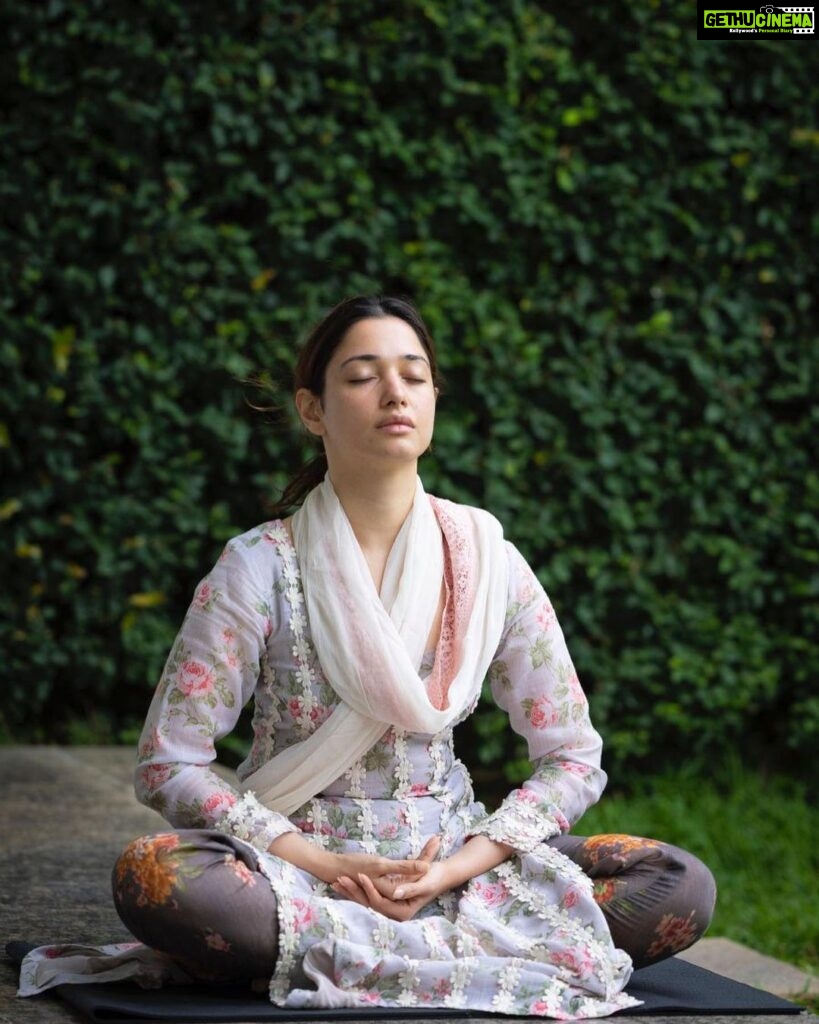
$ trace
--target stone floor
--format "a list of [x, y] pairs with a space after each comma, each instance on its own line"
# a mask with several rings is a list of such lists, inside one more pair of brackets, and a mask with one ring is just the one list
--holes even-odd
[[[129, 937], [112, 907], [109, 884], [111, 865], [126, 842], [135, 836], [166, 827], [160, 816], [136, 803], [131, 782], [133, 751], [129, 748], [76, 747], [0, 747], [0, 951], [8, 939], [23, 939], [38, 945], [63, 938], [81, 942], [120, 941]], [[782, 963], [724, 939], [704, 939], [685, 955], [691, 961], [740, 981], [785, 996], [819, 992], [819, 980]], [[21, 1001], [15, 997], [16, 970], [5, 957], [0, 964], [0, 1024], [80, 1024], [82, 1018], [50, 995]], [[690, 1024], [695, 1018], [693, 1017], [617, 1018], [627, 1024]], [[806, 1013], [796, 1018], [756, 1016], [752, 1024], [777, 1024], [796, 1019], [802, 1024], [819, 1024], [819, 1018]], [[739, 1024], [742, 1018], [708, 1017], [708, 1024]]]

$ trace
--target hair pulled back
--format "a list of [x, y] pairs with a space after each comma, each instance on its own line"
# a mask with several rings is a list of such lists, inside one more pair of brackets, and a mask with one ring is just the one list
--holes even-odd
[[[434, 344], [428, 329], [420, 314], [410, 301], [400, 297], [359, 295], [345, 299], [332, 308], [311, 330], [300, 350], [294, 372], [294, 392], [304, 388], [321, 398], [324, 394], [327, 365], [349, 329], [361, 320], [372, 318], [397, 317], [405, 322], [413, 329], [429, 360], [433, 386], [440, 387], [440, 378]], [[309, 492], [322, 481], [327, 471], [327, 460], [323, 450], [302, 467], [287, 484], [278, 502], [269, 511], [275, 517], [285, 515], [303, 502]]]

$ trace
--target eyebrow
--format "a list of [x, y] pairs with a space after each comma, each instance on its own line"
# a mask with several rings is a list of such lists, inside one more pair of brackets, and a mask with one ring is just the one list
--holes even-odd
[[[340, 369], [348, 364], [356, 361], [369, 362], [375, 362], [379, 361], [380, 357], [372, 354], [363, 354], [350, 357], [346, 359], [340, 364]], [[406, 354], [399, 357], [400, 361], [419, 361], [429, 365], [429, 361], [425, 356], [417, 354]]]

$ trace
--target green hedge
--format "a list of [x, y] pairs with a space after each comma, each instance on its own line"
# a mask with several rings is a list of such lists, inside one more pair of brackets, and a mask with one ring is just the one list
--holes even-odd
[[[530, 560], [553, 598], [608, 747], [608, 766], [619, 780], [682, 759], [707, 761], [732, 746], [753, 762], [797, 771], [799, 756], [812, 757], [819, 729], [819, 557], [816, 376], [818, 215], [811, 188], [819, 178], [819, 92], [811, 39], [698, 43], [695, 4], [542, 4], [526, 0], [275, 3], [52, 1], [6, 11], [3, 93], [0, 264], [0, 453], [2, 457], [0, 643], [3, 658], [2, 725], [14, 740], [72, 740], [132, 737], [193, 587], [229, 536], [254, 524], [305, 452], [291, 419], [273, 427], [249, 409], [239, 378], [264, 369], [286, 385], [296, 346], [312, 321], [342, 296], [364, 290], [413, 296], [431, 323], [449, 384], [425, 477], [429, 490], [491, 508]], [[521, 750], [488, 707], [475, 723], [477, 759], [519, 772]]]

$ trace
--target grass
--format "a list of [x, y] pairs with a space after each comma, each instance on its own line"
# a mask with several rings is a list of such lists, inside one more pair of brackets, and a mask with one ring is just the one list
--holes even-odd
[[768, 955], [782, 959], [805, 971], [819, 973], [819, 913], [817, 909], [817, 880], [819, 876], [819, 812], [808, 800], [803, 789], [793, 779], [764, 779], [752, 772], [735, 767], [711, 779], [682, 775], [647, 779], [638, 793], [605, 795], [600, 803], [589, 810], [573, 831], [579, 834], [622, 832], [659, 838], [687, 849], [705, 861], [714, 873], [718, 888], [717, 909], [708, 935], [727, 937]]

